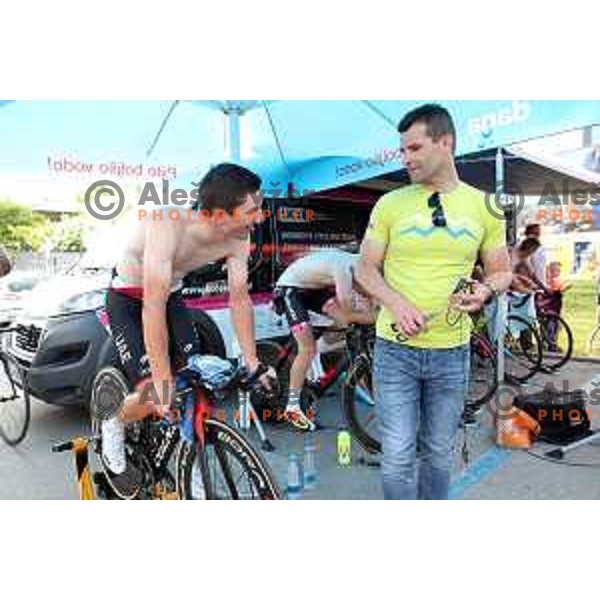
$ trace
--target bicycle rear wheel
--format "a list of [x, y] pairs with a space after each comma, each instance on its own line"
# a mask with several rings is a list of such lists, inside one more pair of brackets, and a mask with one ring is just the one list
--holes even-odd
[[30, 421], [31, 410], [30, 405], [30, 397], [24, 381], [25, 377], [23, 370], [16, 360], [7, 354], [1, 352], [0, 357], [0, 436], [9, 446], [16, 446], [25, 438]]
[[223, 421], [208, 419], [205, 423], [205, 437], [203, 450], [199, 452], [195, 444], [184, 443], [180, 446], [176, 460], [179, 494], [180, 499], [235, 500], [265, 500], [282, 499], [282, 494], [266, 461], [239, 432]]
[[563, 367], [571, 358], [573, 349], [573, 334], [567, 323], [559, 314], [548, 312], [538, 314], [537, 321], [542, 344], [543, 356], [542, 360], [543, 366], [553, 371], [556, 371]]
[[379, 440], [378, 423], [375, 408], [372, 381], [372, 374], [369, 362], [364, 358], [358, 360], [350, 370], [344, 383], [342, 400], [344, 413], [348, 428], [351, 434], [366, 452], [373, 454], [381, 453], [381, 444]]
[[470, 342], [470, 366], [469, 387], [466, 405], [466, 412], [471, 414], [475, 413], [492, 398], [498, 387], [497, 374], [497, 365], [496, 352], [487, 337], [479, 333], [473, 333]]
[[507, 381], [522, 383], [528, 380], [541, 370], [543, 354], [541, 340], [537, 329], [526, 320], [518, 316], [510, 315], [507, 321], [507, 327], [504, 340], [505, 374]]

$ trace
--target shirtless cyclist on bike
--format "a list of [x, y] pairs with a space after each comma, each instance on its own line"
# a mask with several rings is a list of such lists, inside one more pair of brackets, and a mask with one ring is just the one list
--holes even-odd
[[[162, 416], [168, 415], [173, 383], [172, 362], [185, 364], [187, 357], [202, 352], [181, 296], [181, 281], [185, 275], [219, 259], [226, 259], [229, 285], [231, 319], [247, 366], [252, 373], [260, 366], [256, 354], [253, 306], [248, 291], [248, 260], [250, 248], [249, 237], [255, 226], [262, 221], [261, 206], [254, 200], [262, 182], [259, 177], [245, 168], [231, 164], [222, 164], [211, 169], [201, 182], [198, 191], [198, 201], [194, 211], [167, 207], [156, 211], [137, 227], [126, 247], [125, 253], [115, 269], [105, 302], [112, 333], [124, 371], [135, 391], [126, 398], [120, 414], [102, 422], [102, 461], [108, 480], [116, 493], [122, 498], [134, 498], [141, 484], [139, 470], [126, 460], [124, 422], [139, 420], [153, 413]], [[268, 377], [275, 376], [271, 370], [261, 381], [268, 387]], [[179, 218], [173, 219], [174, 211], [179, 211]]]

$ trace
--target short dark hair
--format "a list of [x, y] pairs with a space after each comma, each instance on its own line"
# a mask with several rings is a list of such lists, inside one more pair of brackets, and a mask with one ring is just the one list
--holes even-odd
[[541, 228], [540, 224], [535, 223], [537, 224], [530, 224], [526, 226], [525, 231], [525, 236], [528, 237], [534, 235], [539, 235], [541, 232]]
[[453, 150], [456, 150], [456, 129], [452, 118], [448, 110], [442, 106], [437, 104], [426, 104], [416, 108], [405, 115], [400, 122], [398, 126], [398, 131], [402, 134], [409, 130], [415, 123], [422, 123], [426, 125], [427, 135], [436, 142], [444, 135], [451, 135], [453, 139]]
[[231, 214], [244, 203], [247, 195], [255, 193], [260, 189], [262, 181], [260, 177], [250, 170], [235, 164], [223, 163], [210, 169], [200, 182], [198, 190], [198, 199], [192, 208], [196, 210], [203, 209], [211, 211], [215, 209], [222, 209]]
[[535, 238], [527, 238], [522, 241], [518, 247], [518, 250], [527, 254], [532, 254], [538, 250], [541, 246], [541, 243]]

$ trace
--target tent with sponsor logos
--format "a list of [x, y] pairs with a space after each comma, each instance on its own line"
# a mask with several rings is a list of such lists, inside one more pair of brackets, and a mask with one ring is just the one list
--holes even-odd
[[[3, 197], [21, 198], [31, 203], [83, 194], [94, 181], [115, 181], [135, 197], [148, 181], [160, 182], [161, 200], [172, 201], [174, 188], [189, 189], [211, 165], [227, 160], [242, 163], [262, 174], [265, 195], [276, 201], [290, 204], [297, 196], [371, 204], [386, 190], [406, 182], [401, 163], [396, 126], [402, 115], [425, 101], [326, 101], [217, 100], [211, 101], [145, 101], [3, 102], [0, 106], [0, 192]], [[565, 177], [565, 172], [523, 147], [527, 142], [557, 133], [581, 130], [593, 142], [593, 126], [600, 122], [600, 101], [469, 101], [439, 100], [453, 114], [457, 127], [457, 155], [462, 177], [484, 189], [515, 194], [531, 192], [528, 182], [536, 182], [549, 172]], [[326, 245], [344, 243], [346, 232], [318, 231], [319, 243]], [[342, 226], [351, 231], [354, 238], [360, 235], [361, 224], [350, 220]], [[305, 231], [289, 231], [298, 224], [287, 227], [290, 239], [302, 239]], [[273, 231], [270, 239], [279, 254], [281, 238]], [[566, 173], [578, 186], [583, 180], [578, 173]], [[327, 215], [329, 225], [342, 221], [341, 216]]]
[[[156, 196], [171, 202], [175, 188], [190, 194], [194, 184], [211, 165], [226, 160], [241, 162], [263, 175], [264, 196], [274, 198], [311, 195], [337, 189], [329, 196], [375, 199], [383, 192], [406, 182], [399, 154], [399, 139], [396, 126], [402, 115], [425, 101], [323, 101], [217, 100], [209, 101], [41, 101], [0, 103], [0, 191], [4, 197], [21, 198], [31, 203], [64, 201], [67, 196], [83, 195], [93, 181], [110, 180], [124, 187], [126, 197], [138, 201], [145, 182], [168, 180], [170, 185], [162, 186]], [[554, 181], [554, 189], [578, 189], [594, 180], [594, 170], [584, 173], [559, 156], [554, 159], [527, 147], [536, 139], [563, 132], [582, 131], [582, 140], [593, 150], [593, 128], [600, 120], [600, 101], [469, 101], [439, 100], [453, 115], [457, 128], [457, 154], [461, 178], [488, 192], [499, 190], [514, 196], [541, 194], [540, 182]]]
[[[256, 169], [263, 177], [266, 187], [299, 194], [342, 187], [396, 172], [401, 168], [396, 126], [402, 115], [425, 101], [324, 101], [216, 100], [212, 101], [60, 101], [2, 102], [0, 106], [0, 183], [8, 189], [8, 180], [51, 187], [53, 182], [82, 184], [95, 178], [136, 181], [166, 179], [189, 183], [196, 180], [211, 165], [224, 160], [238, 161]], [[600, 101], [469, 101], [439, 100], [452, 113], [457, 125], [459, 157], [485, 158], [487, 164], [495, 149], [504, 148], [556, 133], [590, 127], [600, 122]]]

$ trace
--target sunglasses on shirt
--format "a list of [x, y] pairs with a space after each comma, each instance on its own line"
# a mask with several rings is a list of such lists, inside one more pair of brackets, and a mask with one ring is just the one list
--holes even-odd
[[428, 200], [428, 205], [432, 212], [432, 223], [434, 227], [441, 228], [446, 227], [447, 223], [439, 192], [436, 192], [430, 196]]

